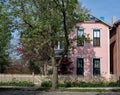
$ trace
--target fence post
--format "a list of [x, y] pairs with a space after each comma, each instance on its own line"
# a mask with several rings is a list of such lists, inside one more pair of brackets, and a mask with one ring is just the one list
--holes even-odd
[[34, 80], [34, 75], [35, 77], [34, 72], [32, 72], [33, 82], [35, 85]]

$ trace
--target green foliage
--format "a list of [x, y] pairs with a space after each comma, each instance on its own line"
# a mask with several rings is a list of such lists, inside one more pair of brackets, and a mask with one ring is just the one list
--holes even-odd
[[[22, 55], [25, 57], [27, 57], [26, 60], [38, 61], [43, 60], [41, 61], [45, 60], [50, 57], [53, 53], [51, 50], [51, 48], [54, 48], [53, 43], [59, 41], [63, 42], [66, 50], [67, 51], [69, 43], [68, 36], [70, 33], [72, 28], [76, 23], [77, 20], [83, 20], [87, 19], [85, 15], [89, 11], [84, 7], [82, 7], [81, 3], [78, 2], [78, 0], [58, 0], [35, 0], [20, 0], [13, 1], [15, 0], [10, 0], [9, 3], [9, 7], [11, 10], [12, 15], [13, 19], [18, 18], [20, 19], [18, 20], [17, 20], [13, 23], [16, 28], [17, 26], [17, 30], [20, 31], [21, 36], [20, 41], [21, 45], [22, 43], [23, 50]], [[48, 47], [50, 48], [49, 51], [45, 48]], [[61, 38], [60, 34], [61, 35], [65, 35], [65, 36]]]
[[[65, 81], [67, 82], [58, 82], [58, 86], [61, 87], [120, 87], [120, 83], [118, 82], [88, 82], [78, 81], [74, 82], [70, 81]], [[43, 82], [42, 82], [41, 86], [44, 87], [51, 87], [52, 83], [51, 81], [45, 81]]]
[[[88, 11], [87, 9], [82, 7], [78, 0], [9, 0], [10, 9], [13, 19], [18, 18], [20, 19], [13, 23], [17, 28], [18, 32], [19, 30], [21, 35], [20, 40], [20, 44], [22, 45], [22, 49], [24, 49], [20, 53], [24, 59], [35, 62], [43, 61], [43, 62], [47, 60], [47, 61], [53, 58], [55, 61], [55, 55], [54, 48], [55, 42], [61, 41], [62, 43], [63, 41], [64, 48], [63, 52], [64, 52], [62, 57], [60, 58], [62, 59], [68, 53], [70, 45], [69, 38], [69, 34], [71, 33], [72, 29], [72, 28], [76, 23], [76, 21], [80, 20], [84, 20], [86, 19], [85, 15]], [[55, 83], [57, 83], [57, 74], [55, 76], [56, 68], [53, 72], [54, 82]], [[56, 64], [58, 64], [54, 61], [52, 61], [52, 66], [56, 67]], [[62, 38], [61, 36], [62, 34]]]
[[10, 28], [11, 24], [11, 20], [8, 15], [7, 7], [5, 6], [7, 6], [5, 2], [6, 1], [2, 1], [1, 3], [0, 1], [0, 73], [4, 73], [3, 72], [8, 64], [9, 64], [8, 57], [9, 59], [9, 52], [8, 52], [10, 45], [11, 33]]
[[[112, 90], [100, 89], [79, 89], [75, 88], [77, 89], [65, 89], [62, 91], [75, 92], [108, 92]], [[118, 89], [118, 91], [119, 91], [119, 90]], [[115, 91], [114, 90], [114, 92], [115, 92]]]
[[33, 86], [35, 85], [31, 82], [25, 81], [19, 81], [17, 82], [0, 82], [0, 86]]
[[50, 81], [45, 81], [41, 83], [41, 86], [44, 87], [52, 87], [52, 82]]
[[109, 87], [120, 87], [120, 82], [111, 82], [107, 84]]
[[47, 75], [52, 75], [53, 73], [53, 69], [49, 69]]
[[1, 57], [0, 60], [0, 73], [3, 73], [7, 67], [8, 67], [10, 63], [7, 59], [8, 55], [7, 57], [3, 56], [0, 56]]
[[65, 87], [73, 87], [73, 86], [71, 81], [67, 81], [66, 83], [65, 81]]
[[65, 87], [67, 85], [63, 82], [58, 82], [58, 86], [61, 87]]

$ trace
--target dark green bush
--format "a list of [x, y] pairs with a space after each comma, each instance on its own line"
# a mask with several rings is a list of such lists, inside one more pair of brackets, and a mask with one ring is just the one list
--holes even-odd
[[[83, 86], [86, 87], [84, 86], [89, 87], [95, 86], [94, 85], [94, 83], [88, 82]], [[82, 86], [81, 85], [81, 87], [82, 87]]]
[[71, 83], [74, 85], [71, 86], [75, 87], [79, 87], [79, 82], [75, 82]]
[[87, 83], [85, 82], [79, 82], [79, 87], [87, 87]]
[[41, 83], [41, 87], [51, 87], [52, 86], [52, 82], [50, 81], [44, 81]]
[[111, 82], [107, 85], [110, 87], [119, 87], [120, 86], [119, 83], [115, 82]]
[[[58, 85], [60, 87], [120, 87], [120, 82], [86, 82], [80, 81], [74, 82], [70, 81], [67, 81], [63, 82], [59, 82]], [[50, 81], [45, 81], [41, 83], [41, 86], [44, 87], [51, 87], [52, 86], [52, 82]]]
[[67, 81], [66, 83], [65, 81], [65, 87], [73, 87], [73, 83], [71, 81]]
[[33, 86], [35, 85], [31, 82], [25, 81], [19, 81], [17, 82], [0, 82], [0, 86]]
[[31, 86], [35, 85], [31, 82], [23, 81], [18, 81], [20, 82], [15, 82], [15, 85], [18, 86]]

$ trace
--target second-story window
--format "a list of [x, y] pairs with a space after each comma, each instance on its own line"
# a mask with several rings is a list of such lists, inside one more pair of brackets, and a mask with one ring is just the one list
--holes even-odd
[[84, 41], [83, 37], [84, 33], [84, 29], [77, 29], [77, 46], [84, 46]]
[[58, 50], [63, 49], [64, 49], [63, 43], [59, 41], [57, 43], [56, 41], [54, 48]]
[[93, 46], [100, 46], [100, 30], [98, 29], [94, 29], [93, 32]]

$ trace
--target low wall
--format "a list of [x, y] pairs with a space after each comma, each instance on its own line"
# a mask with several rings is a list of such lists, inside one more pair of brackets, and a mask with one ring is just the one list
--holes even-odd
[[[30, 74], [32, 75], [26, 74], [28, 75], [24, 74], [26, 75], [22, 74], [0, 74], [0, 82], [16, 81], [25, 81], [34, 82], [32, 83], [40, 85], [42, 81], [45, 81], [52, 80], [52, 75], [50, 76], [38, 75]], [[97, 76], [86, 77], [74, 75], [59, 75], [58, 77], [60, 82], [61, 81], [84, 81], [88, 82], [86, 81], [92, 82], [105, 81], [117, 81], [115, 77], [113, 76], [115, 75], [109, 75], [112, 77], [108, 80], [107, 80], [103, 77]]]

